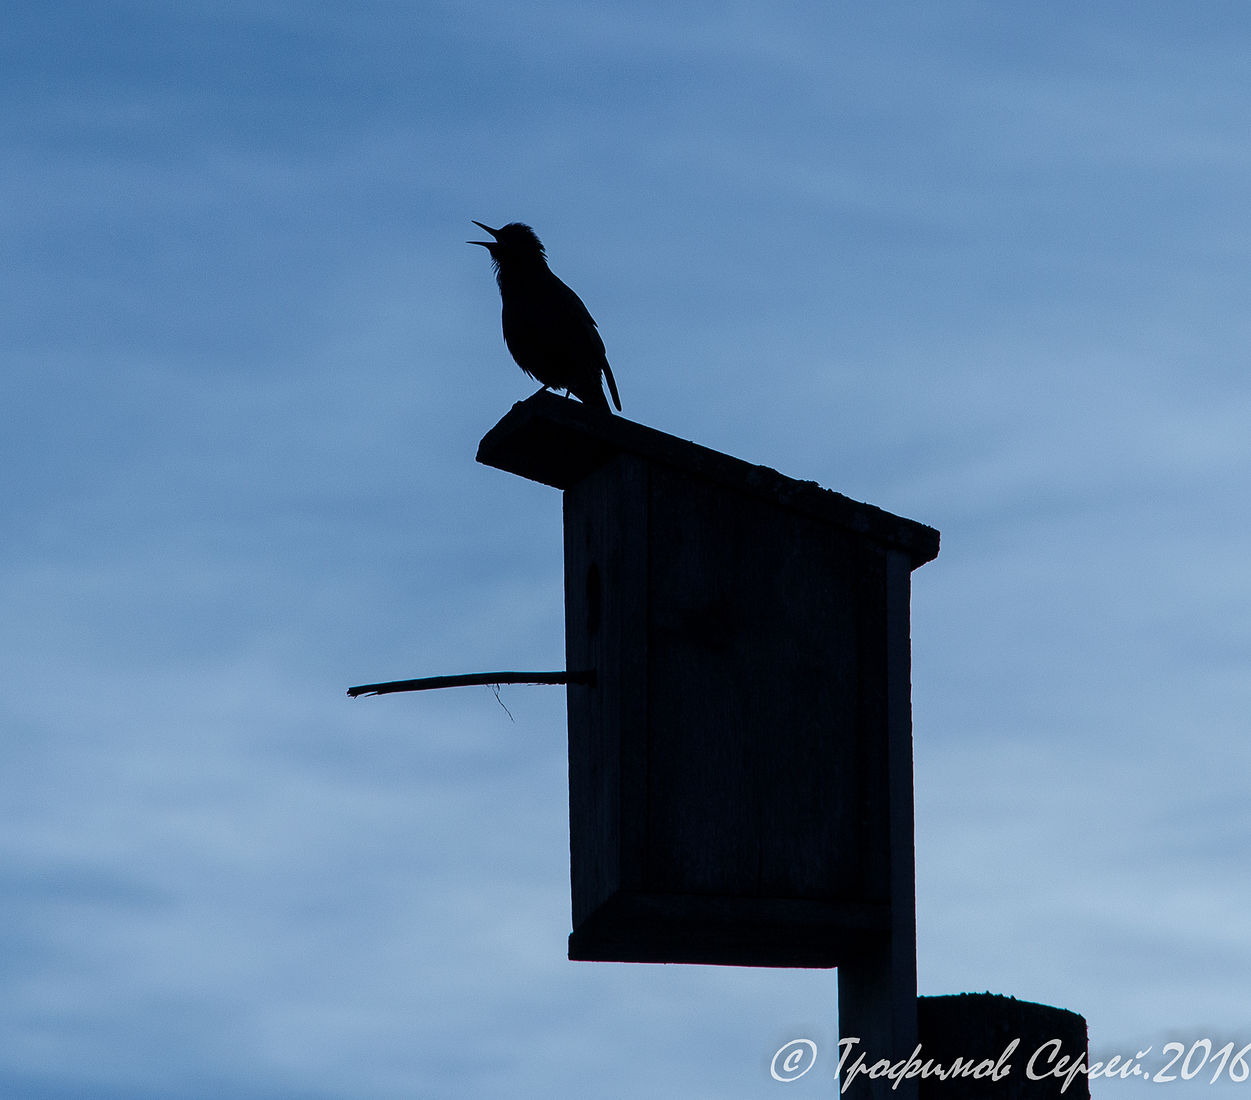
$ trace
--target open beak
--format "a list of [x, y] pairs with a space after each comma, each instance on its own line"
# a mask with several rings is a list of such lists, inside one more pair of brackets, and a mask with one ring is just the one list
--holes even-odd
[[[474, 224], [496, 238], [498, 238], [499, 230], [494, 229], [480, 222], [473, 221]], [[466, 243], [481, 245], [489, 249], [495, 246], [496, 241], [489, 242], [481, 241], [467, 241]]]

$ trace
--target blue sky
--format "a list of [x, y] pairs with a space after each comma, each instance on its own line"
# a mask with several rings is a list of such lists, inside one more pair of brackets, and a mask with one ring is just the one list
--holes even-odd
[[[481, 689], [348, 701], [349, 684], [441, 673], [563, 663], [559, 494], [473, 463], [478, 438], [532, 387], [501, 346], [496, 290], [470, 221], [528, 221], [599, 320], [629, 417], [939, 527], [943, 552], [913, 576], [919, 986], [927, 994], [988, 990], [1083, 1012], [1096, 1052], [1125, 1054], [1175, 1041], [1251, 1042], [1250, 807], [1251, 636], [1250, 389], [1251, 13], [1225, 3], [536, 3], [14, 3], [0, 45], [3, 396], [0, 672], [0, 1094], [37, 1100], [390, 1100], [450, 1096], [828, 1096], [833, 1076], [835, 978], [831, 973], [570, 963], [563, 691], [529, 688]], [[768, 1077], [772, 1052], [803, 1035], [823, 1051], [815, 1071], [786, 1087]], [[1097, 1082], [1096, 1096], [1191, 1094], [1200, 1086]]]

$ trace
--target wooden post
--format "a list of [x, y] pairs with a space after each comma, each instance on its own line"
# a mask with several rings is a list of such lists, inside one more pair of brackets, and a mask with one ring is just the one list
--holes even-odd
[[925, 1100], [1090, 1100], [1089, 1079], [1081, 1069], [1088, 1064], [1087, 1024], [1083, 1016], [1067, 1010], [999, 995], [966, 993], [918, 998], [918, 1031], [925, 1057], [949, 1068], [960, 1058], [962, 1067], [997, 1065], [993, 1074], [954, 1074], [946, 1080], [921, 1079], [919, 1097]]
[[[886, 583], [886, 634], [887, 656], [886, 713], [889, 769], [883, 793], [889, 804], [889, 846], [883, 858], [888, 859], [892, 901], [890, 927], [865, 950], [840, 964], [837, 971], [839, 1032], [841, 1038], [858, 1037], [857, 1049], [871, 1062], [884, 1057], [893, 1062], [909, 1057], [917, 1042], [916, 996], [917, 992], [912, 724], [911, 719], [910, 599], [911, 564], [903, 553], [888, 553]], [[916, 1082], [857, 1077], [844, 1095], [854, 1098], [916, 1097]]]

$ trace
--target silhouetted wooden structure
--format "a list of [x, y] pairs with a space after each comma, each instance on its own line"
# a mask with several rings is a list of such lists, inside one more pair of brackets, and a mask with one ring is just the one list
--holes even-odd
[[[1086, 1020], [1079, 1014], [1063, 1009], [988, 993], [920, 997], [918, 998], [918, 1038], [925, 1059], [951, 1070], [959, 1062], [964, 1069], [943, 1079], [919, 1076], [919, 1100], [1090, 1100], [1089, 1081], [1085, 1073], [1073, 1070], [1079, 1059], [1087, 1065], [1088, 1040]], [[997, 1065], [993, 1073], [981, 1074], [981, 1066]]]
[[594, 673], [593, 682], [568, 686], [573, 959], [839, 968], [839, 1018], [875, 1050], [911, 1050], [916, 1028], [915, 927], [909, 616], [911, 571], [938, 554], [938, 531], [835, 493], [620, 418], [595, 414], [572, 400], [542, 392], [517, 405], [481, 440], [478, 461], [563, 490], [567, 670]]

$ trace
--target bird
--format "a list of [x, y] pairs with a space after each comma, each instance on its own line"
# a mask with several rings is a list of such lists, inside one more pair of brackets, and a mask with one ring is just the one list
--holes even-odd
[[622, 407], [617, 388], [596, 323], [578, 295], [549, 270], [544, 247], [532, 228], [517, 221], [496, 229], [475, 220], [474, 224], [492, 236], [492, 241], [467, 241], [488, 248], [502, 301], [502, 330], [506, 347], [523, 371], [542, 384], [542, 389], [562, 390], [575, 396], [584, 404], [603, 413], [611, 413], [603, 391], [602, 374], [618, 412]]

